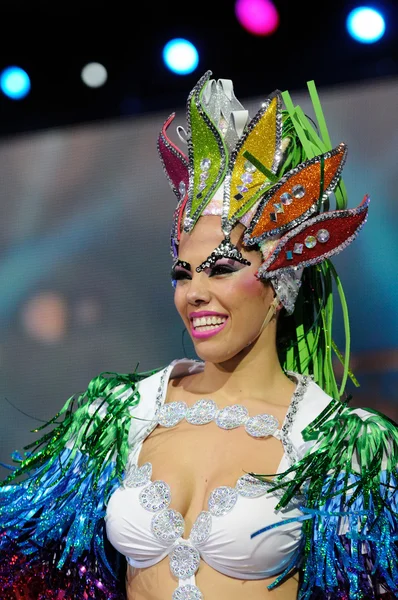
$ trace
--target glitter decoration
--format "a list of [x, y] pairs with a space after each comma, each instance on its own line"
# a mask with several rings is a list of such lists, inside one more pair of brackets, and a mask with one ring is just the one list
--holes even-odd
[[254, 477], [249, 474], [245, 474], [244, 476], [240, 477], [237, 483], [236, 487], [238, 494], [239, 494], [245, 497], [256, 498], [264, 495], [269, 492], [269, 489], [272, 484], [260, 480]]
[[[295, 269], [316, 264], [338, 253], [347, 247], [356, 237], [366, 221], [370, 197], [366, 196], [358, 208], [335, 211], [325, 212], [299, 225], [293, 230], [283, 236], [270, 257], [264, 261], [259, 269], [258, 274], [266, 279], [278, 275], [288, 266]], [[305, 240], [309, 237], [316, 239], [317, 232], [324, 223], [334, 242], [329, 241], [327, 247], [322, 244], [318, 244], [310, 249], [311, 255], [306, 250], [300, 255], [293, 252], [293, 260], [286, 261], [286, 252], [294, 249], [295, 244], [305, 244]]]
[[[281, 234], [297, 225], [317, 211], [320, 202], [327, 197], [335, 188], [339, 180], [342, 169], [346, 159], [347, 149], [345, 144], [341, 144], [334, 149], [307, 161], [289, 171], [273, 186], [266, 192], [260, 202], [256, 213], [244, 236], [245, 245], [258, 244], [268, 237]], [[270, 217], [270, 213], [274, 211], [274, 202], [280, 201], [285, 207], [283, 214], [278, 215], [277, 227], [273, 226], [273, 221]]]
[[293, 252], [296, 254], [302, 254], [304, 246], [304, 244], [300, 243], [295, 243], [293, 248]]
[[[187, 101], [187, 115], [190, 133], [188, 140], [188, 150], [190, 175], [188, 191], [187, 215], [188, 219], [184, 222], [184, 231], [189, 232], [197, 221], [205, 207], [219, 186], [225, 174], [227, 157], [225, 145], [221, 133], [214, 124], [203, 107], [201, 99], [204, 89], [210, 78], [212, 72], [208, 71], [201, 78], [191, 92]], [[206, 191], [200, 189], [201, 164], [206, 164], [209, 177], [207, 182]]]
[[188, 410], [186, 414], [186, 418], [187, 422], [195, 425], [199, 425], [206, 424], [210, 422], [214, 419], [217, 409], [217, 405], [213, 400], [207, 399], [200, 399], [193, 404]]
[[238, 189], [243, 177], [247, 178], [248, 171], [246, 166], [248, 161], [244, 154], [249, 151], [258, 161], [272, 173], [276, 173], [281, 156], [280, 148], [282, 127], [281, 116], [281, 98], [279, 93], [275, 91], [265, 102], [250, 122], [231, 155], [228, 166], [228, 173], [226, 179], [225, 200], [226, 206], [225, 221], [232, 224], [254, 204], [262, 189], [269, 186], [268, 177], [258, 169], [252, 170], [251, 180], [243, 179], [243, 181], [252, 184], [243, 199], [236, 199]]
[[204, 543], [208, 538], [210, 534], [212, 522], [211, 514], [207, 511], [201, 511], [195, 521], [192, 527], [189, 539], [194, 545], [199, 545]]
[[140, 487], [147, 484], [150, 481], [152, 473], [152, 464], [147, 462], [139, 468], [136, 464], [131, 464], [127, 466], [123, 483], [123, 487]]
[[199, 589], [194, 585], [190, 584], [186, 584], [176, 589], [173, 593], [172, 600], [203, 600], [203, 596]]
[[151, 523], [151, 529], [156, 538], [164, 542], [173, 542], [181, 536], [183, 535], [185, 524], [182, 515], [177, 511], [170, 509], [166, 509], [153, 516]]
[[219, 411], [216, 417], [216, 423], [220, 428], [225, 429], [232, 429], [238, 427], [246, 422], [248, 418], [248, 411], [246, 407], [241, 405], [235, 404], [237, 405], [228, 406], [224, 408]]
[[267, 414], [261, 414], [249, 418], [246, 423], [245, 426], [246, 431], [253, 437], [265, 437], [273, 434], [277, 430], [279, 425], [278, 421], [274, 416]]
[[176, 577], [183, 579], [186, 579], [195, 574], [199, 566], [200, 560], [200, 555], [197, 549], [192, 546], [188, 543], [179, 543], [172, 551], [169, 556], [170, 566], [171, 573]]
[[166, 427], [173, 427], [185, 418], [188, 408], [186, 403], [182, 401], [173, 401], [173, 402], [164, 404], [161, 409], [159, 415], [159, 425]]
[[217, 248], [212, 252], [210, 256], [205, 259], [196, 269], [197, 272], [200, 272], [206, 268], [213, 266], [220, 258], [227, 258], [232, 259], [245, 265], [249, 265], [252, 263], [244, 258], [242, 254], [237, 247], [233, 244], [228, 236], [222, 240]]
[[156, 512], [164, 509], [169, 506], [171, 499], [171, 493], [168, 484], [163, 481], [158, 480], [143, 488], [139, 495], [139, 502], [147, 511]]
[[237, 492], [234, 488], [227, 486], [220, 486], [211, 492], [208, 501], [208, 505], [210, 513], [215, 516], [220, 516], [224, 515], [232, 509], [236, 503], [238, 497]]

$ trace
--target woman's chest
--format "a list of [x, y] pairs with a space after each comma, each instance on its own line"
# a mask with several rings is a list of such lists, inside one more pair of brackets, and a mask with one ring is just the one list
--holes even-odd
[[247, 473], [273, 475], [277, 471], [284, 453], [282, 442], [272, 436], [257, 439], [250, 436], [243, 427], [224, 431], [213, 422], [198, 426], [183, 421], [173, 428], [158, 427], [144, 440], [138, 459], [138, 467], [148, 462], [152, 464], [152, 481], [161, 480], [169, 485], [171, 497], [170, 507], [179, 512], [188, 522], [193, 521], [201, 510], [206, 510], [211, 493], [220, 486], [227, 486], [234, 488], [240, 478]]

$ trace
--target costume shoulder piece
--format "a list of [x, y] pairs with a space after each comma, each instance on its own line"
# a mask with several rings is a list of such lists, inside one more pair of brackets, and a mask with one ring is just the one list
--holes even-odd
[[[122, 479], [128, 451], [128, 436], [140, 399], [139, 382], [160, 371], [156, 369], [145, 373], [122, 374], [105, 372], [91, 380], [86, 391], [78, 396], [72, 396], [58, 414], [41, 429], [52, 428], [37, 441], [26, 448], [25, 456], [13, 456], [19, 464], [0, 485], [0, 587], [3, 599], [13, 600], [22, 596], [31, 599], [55, 599], [74, 600], [82, 598], [115, 599], [124, 598], [123, 583], [118, 583], [118, 558], [107, 543], [104, 531], [104, 516], [108, 498]], [[141, 423], [134, 423], [137, 433]]]
[[[352, 408], [339, 401], [333, 401], [302, 433], [304, 440], [314, 441], [313, 446], [300, 461], [275, 479], [274, 489], [284, 489], [284, 494], [276, 509], [285, 506], [294, 495], [300, 492], [304, 494], [305, 500], [300, 519], [303, 523], [303, 543], [285, 571], [269, 588], [276, 587], [294, 569], [299, 568], [302, 576], [298, 598], [302, 600], [361, 599], [374, 600], [379, 598], [392, 599], [398, 596], [398, 424], [376, 410]], [[265, 532], [265, 528], [254, 533], [252, 537]]]

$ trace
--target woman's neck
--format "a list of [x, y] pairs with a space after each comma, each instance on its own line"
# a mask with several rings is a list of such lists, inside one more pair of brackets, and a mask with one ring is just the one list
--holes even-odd
[[216, 363], [205, 361], [203, 372], [195, 374], [187, 384], [186, 389], [194, 393], [210, 396], [217, 397], [231, 404], [238, 403], [247, 398], [268, 400], [272, 398], [274, 403], [285, 404], [289, 402], [296, 385], [291, 379], [286, 376], [280, 365], [275, 346], [264, 351], [255, 343], [251, 348], [244, 349], [236, 356], [222, 363]]

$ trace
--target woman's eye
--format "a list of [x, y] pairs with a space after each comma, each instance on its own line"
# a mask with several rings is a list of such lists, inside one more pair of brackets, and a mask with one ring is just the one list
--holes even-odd
[[211, 270], [210, 276], [232, 273], [236, 270], [226, 265], [215, 265]]
[[188, 272], [181, 270], [176, 270], [171, 272], [171, 279], [175, 281], [180, 280], [191, 278]]

